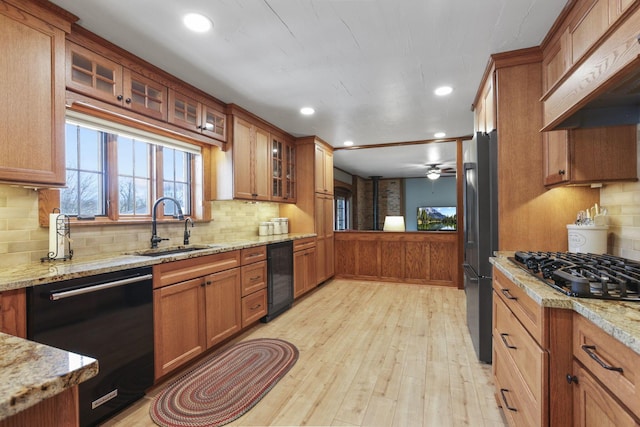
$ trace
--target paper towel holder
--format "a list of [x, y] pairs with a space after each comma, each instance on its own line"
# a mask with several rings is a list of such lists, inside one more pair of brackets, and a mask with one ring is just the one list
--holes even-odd
[[[54, 208], [50, 217], [49, 227], [55, 227], [55, 237], [50, 232], [50, 247], [47, 256], [40, 258], [41, 262], [53, 260], [62, 260], [64, 261], [72, 259], [73, 251], [71, 248], [70, 229], [70, 222], [68, 216], [60, 213], [60, 208]], [[61, 248], [62, 250], [63, 254], [59, 253]], [[65, 251], [65, 242], [67, 246]], [[54, 221], [50, 220], [55, 217]], [[51, 249], [52, 245], [55, 249]]]

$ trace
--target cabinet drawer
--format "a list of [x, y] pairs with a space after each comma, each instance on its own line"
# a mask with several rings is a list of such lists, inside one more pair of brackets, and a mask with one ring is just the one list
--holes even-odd
[[533, 339], [498, 295], [494, 293], [493, 304], [493, 343], [494, 347], [499, 347], [503, 350], [502, 354], [517, 368], [517, 376], [522, 379], [523, 391], [536, 408], [536, 413], [541, 415], [541, 409], [544, 405], [543, 401], [547, 387], [547, 363], [548, 355]]
[[545, 426], [549, 424], [541, 417], [537, 407], [532, 399], [526, 395], [521, 377], [518, 376], [515, 365], [508, 359], [502, 347], [498, 346], [494, 346], [493, 364], [494, 378], [496, 389], [496, 399], [498, 403], [502, 408], [509, 425], [513, 427], [529, 426], [532, 427]]
[[264, 289], [242, 298], [242, 326], [243, 328], [258, 320], [267, 314], [267, 293], [266, 289]]
[[242, 293], [243, 297], [261, 289], [266, 288], [267, 284], [267, 277], [266, 273], [267, 267], [266, 261], [262, 261], [260, 262], [241, 267]]
[[[574, 312], [573, 325], [573, 354], [598, 380], [624, 403], [635, 415], [640, 417], [640, 394], [638, 384], [638, 378], [640, 371], [640, 356], [582, 316]], [[605, 364], [608, 368], [601, 366]]]
[[543, 307], [539, 305], [525, 293], [523, 289], [519, 287], [510, 280], [498, 269], [493, 268], [493, 287], [496, 293], [516, 317], [524, 327], [543, 348], [547, 348], [546, 341], [547, 337], [543, 335], [544, 312]]
[[240, 266], [240, 251], [235, 251], [225, 252], [177, 261], [158, 264], [153, 267], [153, 288], [155, 289], [168, 285], [234, 268]]
[[260, 261], [266, 260], [266, 244], [261, 246], [254, 247], [243, 249], [241, 251], [241, 265], [245, 265]]
[[310, 238], [306, 238], [302, 239], [294, 240], [293, 245], [293, 252], [297, 251], [304, 250], [315, 247], [316, 245], [316, 239], [317, 238], [314, 237]]

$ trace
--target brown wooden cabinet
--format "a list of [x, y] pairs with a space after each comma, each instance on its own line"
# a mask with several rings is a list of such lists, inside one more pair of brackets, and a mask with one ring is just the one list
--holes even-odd
[[70, 32], [70, 24], [51, 12], [31, 3], [24, 3], [25, 10], [0, 1], [0, 37], [2, 41], [2, 77], [0, 81], [0, 91], [4, 100], [0, 104], [0, 181], [12, 182], [36, 186], [59, 186], [65, 184], [64, 130], [65, 100], [64, 96], [65, 32]]
[[154, 315], [155, 379], [160, 378], [192, 359], [206, 350], [205, 325], [204, 290], [204, 277], [198, 277], [154, 290]]
[[557, 191], [548, 191], [544, 184], [546, 174], [544, 169], [543, 136], [540, 130], [542, 126], [542, 111], [540, 106], [542, 91], [542, 54], [539, 48], [532, 48], [492, 55], [489, 67], [477, 94], [474, 105], [478, 106], [485, 95], [487, 82], [493, 82], [493, 99], [495, 103], [495, 125], [498, 141], [498, 184], [499, 250], [541, 250], [558, 251], [567, 250], [566, 224], [574, 223], [576, 212], [599, 201], [599, 192], [588, 187], [570, 187]]
[[494, 376], [496, 399], [510, 426], [544, 426], [571, 425], [572, 389], [567, 380], [567, 373], [571, 371], [572, 310], [546, 308], [539, 305], [520, 287], [498, 269], [493, 268], [493, 356], [492, 365]]
[[637, 181], [637, 161], [636, 157], [637, 143], [637, 127], [633, 125], [601, 128], [591, 128], [545, 132], [543, 142], [545, 175], [544, 182], [545, 186], [552, 186], [560, 184], [582, 184], [617, 181]]
[[160, 120], [167, 120], [168, 110], [167, 106], [168, 90], [166, 86], [127, 68], [113, 61], [74, 43], [67, 42], [67, 88], [100, 100], [129, 109], [133, 111]]
[[333, 182], [333, 153], [325, 147], [321, 145], [315, 145], [315, 168], [314, 166], [315, 173], [315, 192], [318, 193], [334, 195]]
[[269, 162], [271, 158], [270, 153], [270, 133], [246, 120], [234, 116], [233, 125], [233, 182], [234, 188], [233, 197], [237, 199], [260, 200], [266, 201], [270, 199], [270, 173]]
[[242, 327], [241, 294], [241, 272], [239, 268], [232, 269], [209, 275], [204, 278], [205, 284], [205, 309], [206, 337], [207, 349], [238, 332]]
[[242, 307], [241, 311], [242, 327], [246, 327], [255, 322], [267, 314], [267, 277], [266, 244], [259, 246], [241, 250], [241, 283]]
[[543, 126], [544, 130], [550, 130], [557, 126], [591, 101], [636, 70], [640, 60], [640, 46], [637, 42], [638, 30], [640, 26], [640, 9], [635, 2], [627, 0], [577, 0], [561, 18], [554, 33], [549, 35], [549, 42], [544, 48], [543, 77]]
[[316, 136], [297, 138], [295, 146], [297, 176], [296, 177], [297, 197], [296, 205], [280, 205], [280, 215], [289, 218], [289, 231], [293, 233], [316, 233], [316, 283], [321, 283], [333, 276], [335, 271], [334, 260], [333, 162], [332, 147]]
[[282, 202], [295, 203], [296, 199], [296, 189], [295, 146], [292, 141], [288, 141], [275, 135], [271, 135], [271, 174], [272, 178], [271, 193], [271, 200]]
[[26, 338], [26, 293], [25, 289], [17, 289], [0, 292], [0, 332], [24, 338]]
[[334, 243], [333, 196], [328, 194], [322, 194], [316, 193], [315, 213], [316, 231], [317, 236], [316, 245], [317, 249], [316, 264], [316, 273], [317, 283], [323, 282], [334, 275], [335, 270], [334, 263]]
[[305, 239], [294, 240], [293, 255], [294, 285], [294, 298], [298, 298], [307, 292], [315, 288], [317, 284], [316, 273], [316, 238], [305, 238]]
[[573, 369], [573, 373], [578, 380], [574, 385], [573, 406], [574, 426], [587, 427], [621, 427], [636, 426], [640, 425], [629, 413], [623, 405], [616, 399], [578, 362], [574, 362]]
[[490, 72], [489, 76], [485, 81], [482, 87], [474, 113], [476, 131], [481, 132], [491, 132], [496, 126], [495, 96], [494, 89], [494, 73]]
[[168, 94], [168, 122], [190, 131], [195, 132], [226, 142], [226, 135], [227, 131], [226, 120], [226, 115], [220, 108], [199, 100], [189, 95], [180, 92], [174, 89], [169, 89]]
[[574, 426], [602, 426], [606, 425], [617, 426], [640, 425], [636, 420], [640, 418], [640, 356], [578, 313], [573, 313], [573, 356], [575, 360], [573, 366]]
[[240, 270], [240, 251], [232, 251], [222, 253], [155, 265], [153, 269], [154, 340], [155, 379], [157, 379], [169, 373], [241, 329], [240, 315], [241, 311], [240, 303], [241, 293]]

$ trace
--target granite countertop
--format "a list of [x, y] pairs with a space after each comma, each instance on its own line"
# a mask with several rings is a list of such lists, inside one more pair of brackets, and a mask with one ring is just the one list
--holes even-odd
[[[17, 337], [0, 333], [0, 420], [15, 414], [41, 401], [51, 397], [98, 374], [98, 361], [92, 358], [72, 353]], [[208, 245], [199, 244], [189, 245], [198, 249], [193, 251], [156, 256], [144, 256], [137, 252], [126, 254], [103, 255], [97, 258], [76, 258], [65, 261], [50, 261], [0, 269], [0, 291], [24, 288], [69, 279], [125, 269], [152, 265], [286, 241], [312, 237], [317, 234], [291, 233], [284, 235], [260, 236], [235, 242], [225, 242]], [[157, 250], [169, 249], [165, 247]]]
[[[53, 282], [126, 269], [146, 266], [235, 250], [247, 248], [290, 240], [294, 240], [316, 236], [316, 234], [308, 233], [291, 233], [287, 234], [266, 236], [258, 236], [234, 242], [224, 242], [212, 244], [195, 244], [186, 246], [198, 247], [198, 250], [188, 252], [169, 254], [161, 256], [146, 256], [140, 255], [141, 251], [134, 251], [124, 254], [103, 255], [95, 258], [84, 258], [76, 257], [68, 261], [56, 260], [29, 264], [8, 268], [0, 268], [0, 291], [24, 288]], [[169, 249], [161, 247], [157, 250]]]
[[495, 257], [490, 259], [491, 263], [522, 289], [536, 302], [544, 307], [564, 309], [570, 309], [580, 314], [640, 355], [640, 302], [602, 300], [571, 297], [564, 295], [523, 270], [506, 257], [513, 256], [513, 252], [497, 252]]
[[98, 373], [98, 362], [93, 358], [76, 354], [6, 334], [0, 333], [0, 420], [11, 416], [23, 410], [93, 377]]

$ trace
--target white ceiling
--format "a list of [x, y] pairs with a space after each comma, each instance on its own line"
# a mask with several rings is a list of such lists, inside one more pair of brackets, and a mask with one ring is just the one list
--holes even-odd
[[[564, 0], [174, 0], [52, 0], [58, 5], [78, 16], [80, 25], [227, 103], [235, 103], [296, 136], [316, 135], [338, 148], [346, 139], [360, 145], [433, 139], [434, 132], [445, 132], [448, 138], [469, 135], [473, 132], [472, 103], [490, 54], [539, 45], [565, 4]], [[455, 165], [455, 150], [436, 153], [419, 145], [391, 154], [388, 148], [335, 152], [335, 165], [344, 170], [362, 175], [406, 176], [405, 164], [432, 164], [431, 155], [446, 165]], [[214, 22], [213, 30], [205, 34], [192, 33], [183, 27], [180, 17], [187, 12], [202, 12]], [[440, 85], [451, 85], [455, 91], [447, 97], [439, 98], [432, 91]], [[317, 114], [308, 117], [298, 114], [302, 106], [313, 106]], [[438, 150], [447, 144], [437, 144]]]

